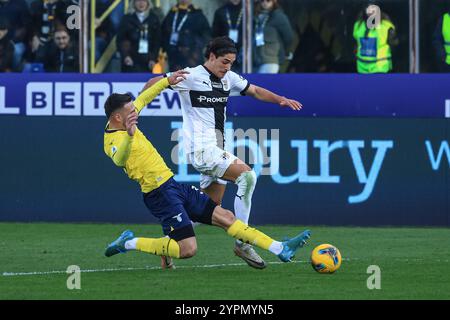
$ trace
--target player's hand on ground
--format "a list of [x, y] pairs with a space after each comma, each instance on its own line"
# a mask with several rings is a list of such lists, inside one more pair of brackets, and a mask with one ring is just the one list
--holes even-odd
[[302, 109], [303, 105], [299, 102], [295, 100], [291, 99], [290, 99], [283, 97], [279, 104], [280, 106], [284, 107], [288, 107], [292, 109], [293, 110], [297, 110], [297, 111]]
[[164, 269], [175, 269], [175, 264], [174, 266], [173, 259], [171, 257], [163, 256], [161, 256], [161, 268]]
[[182, 81], [186, 79], [186, 75], [190, 73], [189, 72], [185, 70], [178, 70], [178, 71], [171, 73], [171, 74], [168, 78], [169, 84], [171, 85], [175, 85]]
[[136, 128], [137, 123], [138, 115], [135, 111], [132, 111], [127, 117], [125, 123], [125, 125], [128, 135], [133, 136], [135, 132], [137, 127]]

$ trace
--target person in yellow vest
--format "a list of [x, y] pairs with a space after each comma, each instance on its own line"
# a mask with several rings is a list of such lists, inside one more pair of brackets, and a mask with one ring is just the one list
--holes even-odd
[[354, 25], [353, 36], [357, 43], [356, 56], [356, 62], [357, 72], [362, 74], [381, 73], [387, 73], [391, 71], [393, 67], [392, 58], [392, 47], [398, 45], [398, 40], [396, 34], [395, 27], [388, 16], [382, 11], [379, 12], [380, 16], [379, 23], [375, 26], [369, 25], [377, 20], [370, 17], [372, 14], [369, 7], [375, 3], [371, 2], [360, 14], [360, 17]]
[[433, 44], [437, 53], [439, 61], [439, 67], [440, 71], [445, 72], [450, 72], [450, 0], [447, 8], [447, 12], [440, 18], [434, 33], [433, 38]]

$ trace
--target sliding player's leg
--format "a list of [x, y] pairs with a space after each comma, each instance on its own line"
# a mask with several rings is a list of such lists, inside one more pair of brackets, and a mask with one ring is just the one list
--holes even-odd
[[205, 224], [218, 226], [226, 230], [229, 235], [244, 243], [254, 245], [269, 251], [278, 256], [282, 261], [287, 262], [293, 258], [297, 249], [303, 247], [310, 236], [310, 231], [306, 230], [290, 240], [282, 242], [276, 241], [270, 237], [258, 230], [249, 226], [242, 221], [236, 218], [232, 212], [223, 208], [215, 203], [203, 192], [194, 187], [182, 184], [182, 187], [185, 191], [185, 208], [191, 220], [195, 222], [200, 222]]
[[[107, 247], [105, 254], [108, 257], [112, 256], [119, 253], [124, 253], [131, 250], [135, 250], [169, 258], [181, 258], [179, 259], [190, 258], [196, 254], [197, 246], [196, 240], [192, 226], [189, 221], [189, 224], [178, 229], [174, 229], [169, 236], [157, 238], [136, 237], [132, 231], [128, 230], [124, 231], [118, 238]], [[166, 260], [167, 268], [170, 268], [171, 262]], [[188, 219], [187, 214], [184, 218]]]
[[161, 223], [165, 237], [157, 238], [135, 237], [131, 231], [126, 231], [117, 239], [109, 245], [105, 253], [106, 256], [111, 256], [115, 254], [132, 250], [136, 250], [166, 257], [179, 258], [188, 258], [195, 255], [197, 247], [192, 223], [184, 207], [184, 191], [175, 180], [170, 179], [160, 187], [144, 195], [144, 202], [149, 210]]
[[277, 256], [282, 262], [289, 262], [294, 257], [297, 250], [305, 245], [311, 234], [310, 230], [306, 230], [300, 233], [295, 237], [283, 242], [277, 241], [260, 231], [247, 225], [242, 221], [236, 218], [232, 212], [221, 207], [217, 206], [214, 211], [212, 217], [212, 224], [220, 227], [227, 231], [229, 235], [243, 242], [248, 243], [269, 251]]

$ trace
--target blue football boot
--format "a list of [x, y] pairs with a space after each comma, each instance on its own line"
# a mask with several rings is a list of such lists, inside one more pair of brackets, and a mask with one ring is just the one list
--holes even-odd
[[295, 255], [295, 254], [297, 250], [305, 245], [307, 240], [309, 239], [311, 235], [311, 231], [310, 230], [306, 230], [301, 233], [295, 237], [283, 242], [282, 241], [283, 246], [283, 250], [282, 251], [278, 256], [281, 261], [286, 262], [290, 262]]
[[105, 252], [105, 257], [110, 257], [116, 254], [120, 253], [124, 253], [128, 250], [125, 247], [125, 242], [134, 238], [134, 234], [131, 230], [126, 230], [113, 242], [108, 246]]

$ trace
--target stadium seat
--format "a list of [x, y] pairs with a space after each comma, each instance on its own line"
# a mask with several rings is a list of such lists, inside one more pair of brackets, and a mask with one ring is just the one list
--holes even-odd
[[43, 63], [26, 63], [24, 66], [23, 71], [21, 72], [26, 73], [32, 73], [45, 72]]

